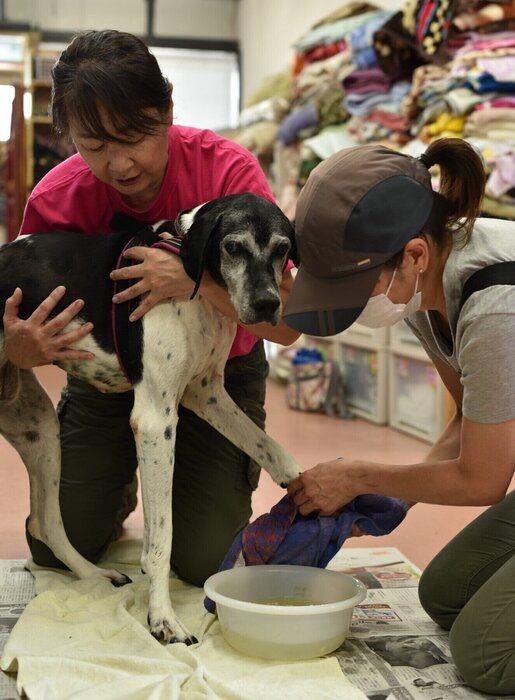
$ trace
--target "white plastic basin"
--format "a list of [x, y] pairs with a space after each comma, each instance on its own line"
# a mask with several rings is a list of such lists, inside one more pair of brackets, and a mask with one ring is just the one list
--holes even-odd
[[[218, 616], [224, 638], [232, 647], [248, 655], [269, 659], [300, 660], [318, 657], [334, 651], [342, 644], [348, 633], [354, 606], [366, 598], [366, 590], [362, 583], [348, 575], [312, 567], [281, 565], [262, 565], [236, 568], [214, 574], [205, 582], [204, 589], [207, 596], [216, 603]], [[283, 605], [281, 600], [294, 604]]]

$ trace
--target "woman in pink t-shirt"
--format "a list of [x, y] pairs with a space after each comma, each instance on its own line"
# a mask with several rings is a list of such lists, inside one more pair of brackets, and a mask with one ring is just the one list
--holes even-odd
[[[113, 31], [91, 31], [76, 36], [53, 68], [52, 117], [57, 131], [70, 134], [78, 153], [50, 171], [34, 189], [27, 203], [21, 234], [59, 230], [109, 234], [111, 217], [119, 211], [146, 222], [175, 218], [180, 211], [223, 195], [248, 191], [272, 200], [272, 195], [256, 159], [244, 149], [208, 131], [172, 125], [171, 87], [144, 43], [132, 35]], [[134, 393], [105, 394], [69, 376], [58, 409], [61, 426], [62, 466], [60, 497], [64, 526], [74, 547], [91, 561], [98, 561], [109, 543], [120, 535], [122, 522], [136, 505], [136, 453], [129, 421]], [[251, 492], [257, 485], [259, 471], [242, 452], [194, 414], [180, 408], [173, 485], [173, 538], [172, 565], [179, 575], [198, 586], [217, 569], [237, 532], [247, 524], [251, 514]], [[92, 330], [88, 323], [70, 333], [58, 334], [81, 309], [82, 301], [78, 300], [59, 316], [62, 322], [58, 328], [45, 325], [46, 319], [65, 292], [58, 287], [28, 321], [17, 317], [22, 293], [16, 292], [7, 303], [4, 321], [6, 355], [13, 364], [26, 369], [70, 358], [87, 359], [91, 355], [68, 346]], [[263, 428], [266, 367], [262, 337], [289, 345], [298, 335], [282, 323], [275, 327], [265, 324], [238, 329], [226, 370], [226, 386], [234, 401]], [[147, 293], [132, 318], [137, 319], [163, 298], [189, 297], [195, 284], [185, 273], [181, 259], [163, 250], [136, 248], [138, 278], [132, 288], [114, 298], [118, 302]], [[204, 274], [200, 292], [226, 315], [238, 320], [227, 293]], [[49, 549], [27, 531], [27, 539], [35, 562], [44, 566], [63, 567]], [[291, 276], [287, 270], [282, 285], [284, 299], [290, 290]], [[92, 260], [83, 260], [85, 276]]]

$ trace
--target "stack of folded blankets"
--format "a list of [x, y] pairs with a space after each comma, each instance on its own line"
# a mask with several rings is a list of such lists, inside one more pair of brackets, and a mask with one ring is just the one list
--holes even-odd
[[[485, 213], [504, 218], [515, 218], [515, 32], [506, 31], [489, 34], [470, 33], [466, 42], [455, 54], [452, 60], [442, 66], [428, 65], [419, 67], [414, 71], [411, 89], [403, 104], [403, 115], [411, 121], [410, 133], [422, 147], [436, 137], [451, 136], [465, 138], [482, 153], [489, 176], [483, 208]], [[414, 151], [414, 143], [408, 147]]]
[[261, 157], [270, 158], [265, 165], [279, 203], [292, 220], [299, 191], [316, 165], [340, 149], [358, 144], [377, 142], [418, 156], [434, 138], [455, 136], [467, 139], [482, 153], [489, 174], [484, 213], [505, 218], [515, 218], [515, 0], [408, 0], [399, 11], [394, 14], [368, 2], [347, 2], [338, 10], [323, 18], [295, 43], [292, 67], [289, 72], [269, 79], [258, 93], [252, 96], [241, 116], [240, 130], [231, 136]]

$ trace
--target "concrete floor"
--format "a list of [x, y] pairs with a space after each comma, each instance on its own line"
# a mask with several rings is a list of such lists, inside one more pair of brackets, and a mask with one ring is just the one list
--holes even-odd
[[[302, 466], [307, 469], [320, 462], [341, 456], [351, 459], [367, 459], [389, 463], [417, 463], [429, 449], [427, 444], [386, 427], [379, 427], [362, 420], [346, 421], [292, 411], [286, 407], [283, 388], [270, 381], [267, 394], [268, 432], [293, 454]], [[405, 521], [391, 535], [380, 538], [362, 537], [347, 542], [345, 546], [396, 546], [421, 568], [460, 530], [485, 509], [477, 507], [453, 507], [429, 505], [416, 505]], [[23, 558], [29, 555], [24, 535], [24, 523], [29, 504], [28, 479], [24, 466], [17, 453], [0, 437], [0, 558]], [[285, 493], [263, 472], [260, 484], [254, 495], [253, 506], [255, 517], [269, 510]], [[57, 401], [65, 376], [63, 372], [52, 366], [38, 370], [39, 377], [53, 400]], [[126, 522], [124, 538], [141, 538], [143, 518], [141, 504]]]

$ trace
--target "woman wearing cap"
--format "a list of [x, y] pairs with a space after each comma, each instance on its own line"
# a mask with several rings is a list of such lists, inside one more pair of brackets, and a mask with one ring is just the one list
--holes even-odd
[[[420, 160], [374, 145], [347, 149], [326, 160], [313, 172], [299, 198], [296, 221], [300, 267], [285, 312], [285, 321], [298, 331], [327, 336], [344, 330], [355, 321], [372, 327], [389, 326], [404, 318], [422, 343], [456, 403], [456, 415], [422, 463], [404, 466], [338, 459], [315, 466], [290, 483], [289, 490], [303, 515], [318, 510], [322, 515], [333, 513], [360, 494], [375, 492], [415, 502], [455, 505], [488, 505], [492, 506], [451, 541], [428, 566], [420, 582], [420, 600], [431, 618], [450, 631], [451, 650], [459, 670], [468, 684], [482, 691], [503, 695], [515, 693], [515, 491], [507, 493], [515, 468], [515, 263], [503, 264], [515, 260], [515, 223], [479, 217], [485, 179], [481, 160], [467, 143], [458, 139], [442, 139], [431, 144]], [[440, 165], [440, 193], [433, 192], [428, 167]]]
[[[33, 190], [27, 204], [21, 230], [22, 234], [59, 230], [85, 233], [111, 231], [112, 216], [117, 212], [145, 222], [175, 219], [180, 211], [224, 195], [247, 192], [275, 201], [256, 159], [248, 151], [210, 131], [172, 125], [172, 88], [144, 43], [130, 34], [108, 30], [79, 33], [61, 55], [53, 70], [52, 117], [57, 130], [71, 136], [79, 152], [48, 173]], [[62, 518], [71, 543], [89, 560], [98, 561], [110, 542], [119, 537], [123, 521], [136, 505], [136, 452], [129, 421], [134, 393], [105, 394], [70, 376], [59, 406], [62, 452], [60, 495]], [[250, 520], [252, 491], [260, 473], [246, 455], [191, 412], [181, 408], [176, 438], [173, 498], [174, 508], [172, 565], [181, 577], [199, 586], [217, 570], [236, 534]], [[49, 325], [46, 319], [65, 291], [59, 287], [27, 321], [17, 317], [22, 294], [16, 292], [6, 304], [4, 323], [6, 355], [12, 363], [24, 369], [51, 363], [58, 359], [88, 358], [89, 354], [69, 347], [92, 329], [88, 323], [68, 333], [61, 332], [82, 307], [79, 299]], [[266, 364], [262, 336], [288, 345], [298, 335], [282, 324], [238, 327], [225, 374], [226, 389], [249, 417], [263, 428]], [[129, 255], [138, 263], [131, 268], [137, 283], [115, 297], [118, 302], [147, 293], [133, 314], [134, 321], [165, 297], [189, 298], [195, 286], [179, 258], [165, 251], [134, 247]], [[222, 313], [238, 320], [227, 293], [204, 275], [201, 291]], [[49, 548], [26, 532], [34, 562], [43, 566], [62, 567]], [[286, 271], [282, 287], [286, 296], [292, 273]], [[82, 260], [84, 276], [95, 261]]]

